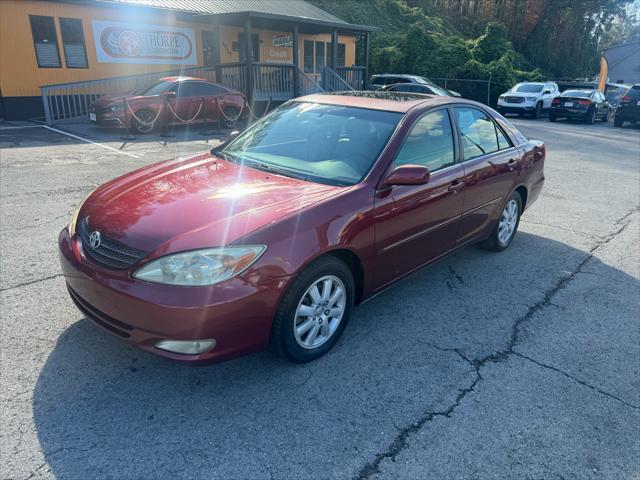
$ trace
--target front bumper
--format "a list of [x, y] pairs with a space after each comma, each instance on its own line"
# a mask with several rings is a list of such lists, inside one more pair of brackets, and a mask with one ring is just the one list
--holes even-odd
[[[267, 346], [273, 318], [281, 295], [290, 277], [280, 277], [271, 279], [253, 280], [239, 276], [217, 285], [206, 287], [175, 287], [148, 283], [133, 279], [126, 272], [105, 270], [91, 263], [83, 254], [81, 243], [70, 237], [66, 228], [60, 233], [58, 242], [61, 266], [72, 299], [85, 316], [102, 330], [146, 351], [170, 359], [193, 364], [214, 362], [261, 350]], [[176, 340], [216, 339], [216, 345], [213, 350], [199, 355], [188, 355], [178, 354], [156, 348], [156, 343], [163, 339]]]
[[588, 107], [579, 108], [557, 107], [552, 107], [550, 114], [556, 117], [560, 117], [580, 119], [584, 119], [587, 115], [588, 111]]
[[502, 100], [498, 100], [497, 105], [497, 110], [502, 113], [520, 113], [518, 114], [527, 113], [533, 113], [536, 108], [537, 102], [508, 103]]

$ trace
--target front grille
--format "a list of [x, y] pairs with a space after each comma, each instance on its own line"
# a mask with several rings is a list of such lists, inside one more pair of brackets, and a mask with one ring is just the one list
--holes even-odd
[[88, 217], [84, 217], [80, 223], [79, 233], [83, 249], [86, 255], [92, 260], [100, 265], [110, 269], [123, 270], [127, 269], [146, 256], [146, 252], [129, 247], [119, 242], [102, 235], [100, 245], [96, 248], [92, 247], [90, 241], [90, 237], [92, 230], [90, 226]]
[[510, 103], [523, 103], [525, 99], [523, 98], [525, 97], [510, 96], [506, 96], [505, 98], [504, 96], [505, 102]]

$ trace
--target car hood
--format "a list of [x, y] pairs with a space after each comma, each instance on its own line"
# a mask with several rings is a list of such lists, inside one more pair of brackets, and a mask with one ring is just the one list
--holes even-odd
[[91, 228], [126, 245], [149, 252], [155, 250], [159, 254], [190, 249], [226, 245], [289, 214], [341, 191], [346, 188], [309, 182], [264, 172], [220, 159], [207, 153], [193, 157], [166, 162], [146, 167], [114, 180], [97, 189], [83, 205], [79, 217], [87, 218]]

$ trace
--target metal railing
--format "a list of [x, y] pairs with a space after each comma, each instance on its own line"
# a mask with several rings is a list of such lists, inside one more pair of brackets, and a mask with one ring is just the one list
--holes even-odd
[[322, 84], [323, 88], [327, 91], [354, 91], [355, 89], [333, 70], [329, 67], [325, 67], [322, 71]]
[[232, 63], [230, 64], [222, 64], [218, 66], [220, 73], [219, 83], [228, 87], [246, 94], [248, 90], [246, 63]]
[[347, 67], [345, 66], [335, 67], [336, 74], [342, 78], [345, 82], [351, 86], [353, 90], [360, 91], [365, 89], [365, 79], [366, 67], [360, 66], [355, 66]]
[[253, 80], [254, 94], [253, 98], [258, 101], [264, 101], [268, 100], [277, 101], [284, 101], [293, 98], [294, 94], [294, 65], [282, 64], [278, 65], [261, 63], [254, 63], [253, 68]]
[[87, 116], [91, 105], [98, 98], [104, 95], [128, 93], [142, 87], [150, 85], [158, 81], [160, 77], [181, 75], [197, 77], [215, 81], [215, 73], [213, 69], [205, 67], [195, 67], [175, 70], [156, 72], [146, 74], [67, 83], [52, 85], [48, 85], [40, 87], [44, 110], [46, 123], [50, 125], [57, 122], [76, 120]]
[[299, 83], [299, 95], [307, 95], [324, 92], [325, 90], [311, 77], [302, 71], [303, 70], [298, 69]]

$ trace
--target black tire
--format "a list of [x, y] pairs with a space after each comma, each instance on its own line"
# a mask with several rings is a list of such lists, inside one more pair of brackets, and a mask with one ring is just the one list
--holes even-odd
[[623, 127], [624, 123], [624, 121], [616, 116], [614, 116], [614, 122], [613, 122], [615, 127]]
[[[225, 128], [230, 129], [234, 128], [237, 124], [240, 119], [238, 118], [240, 110], [233, 106], [227, 106], [223, 108], [224, 115], [223, 116], [223, 124]], [[234, 119], [236, 120], [229, 120], [229, 118]]]
[[[491, 251], [498, 252], [505, 250], [509, 247], [516, 235], [522, 211], [522, 198], [518, 192], [513, 192], [505, 203], [496, 222], [494, 229], [488, 239], [482, 242], [481, 246], [486, 249]], [[515, 200], [517, 207], [517, 216], [515, 225], [507, 241], [505, 242], [500, 241], [499, 232], [502, 215], [507, 206], [513, 200]]]
[[550, 114], [549, 117], [549, 121], [551, 122], [555, 122], [557, 121], [557, 117], [554, 115]]
[[[152, 132], [156, 128], [156, 124], [151, 125], [151, 126], [138, 122], [134, 116], [132, 119], [132, 126], [134, 131], [139, 134], [147, 134]], [[151, 122], [156, 116], [156, 112], [149, 109], [142, 109], [135, 112], [135, 114], [138, 118], [146, 123]]]
[[584, 121], [584, 123], [589, 124], [594, 124], [595, 122], [596, 116], [596, 112], [594, 108], [590, 108], [585, 116]]
[[538, 102], [536, 106], [536, 108], [533, 115], [535, 119], [540, 119], [542, 115], [542, 110], [543, 106], [542, 102]]
[[[276, 313], [272, 327], [270, 341], [273, 349], [293, 362], [298, 363], [305, 363], [316, 359], [328, 352], [335, 344], [342, 334], [349, 320], [355, 296], [355, 287], [352, 273], [346, 264], [334, 256], [325, 256], [315, 261], [305, 268], [290, 285], [283, 298]], [[327, 276], [337, 277], [343, 283], [346, 296], [344, 310], [341, 318], [335, 330], [324, 343], [314, 348], [303, 348], [295, 338], [294, 329], [296, 322], [296, 314], [299, 304], [304, 300], [306, 292], [317, 281]]]

